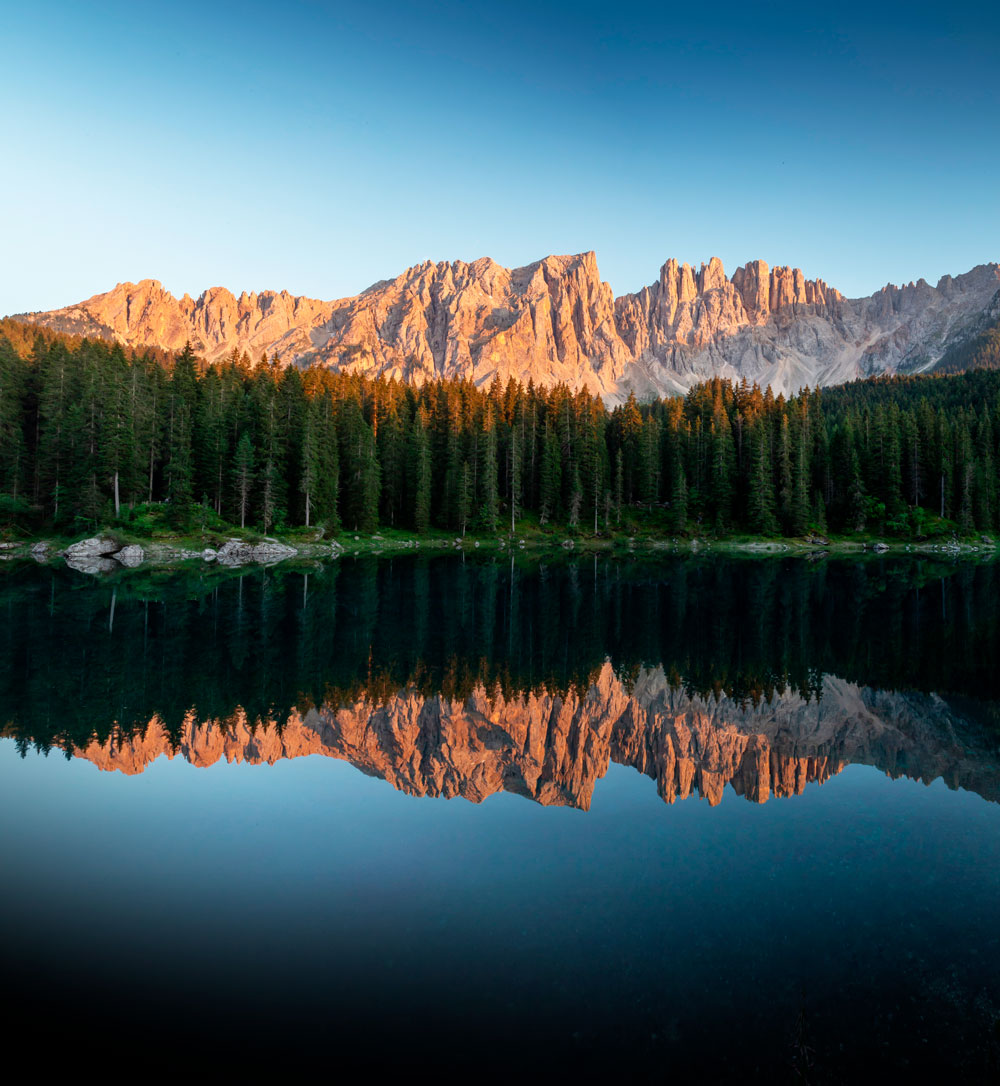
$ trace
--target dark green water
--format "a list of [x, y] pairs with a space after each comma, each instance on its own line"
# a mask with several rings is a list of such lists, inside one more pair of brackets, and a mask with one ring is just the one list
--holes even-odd
[[709, 1079], [833, 1082], [874, 1072], [952, 1071], [988, 1082], [1000, 1060], [1000, 672], [1000, 573], [994, 564], [880, 561], [574, 559], [526, 564], [450, 557], [351, 560], [300, 571], [142, 575], [102, 583], [61, 569], [11, 568], [0, 580], [0, 782], [3, 952], [8, 1036], [119, 1052], [133, 1069], [171, 1059], [292, 1068], [298, 1059], [364, 1057], [372, 1069], [496, 1077], [591, 1070], [650, 1079], [691, 1071]]

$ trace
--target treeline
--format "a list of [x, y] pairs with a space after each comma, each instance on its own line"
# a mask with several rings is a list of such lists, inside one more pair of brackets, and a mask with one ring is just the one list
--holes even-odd
[[1000, 455], [1000, 374], [982, 371], [955, 377], [860, 382], [828, 392], [808, 391], [788, 399], [754, 386], [714, 378], [681, 397], [639, 405], [633, 397], [612, 411], [590, 393], [496, 381], [486, 390], [461, 380], [415, 386], [315, 368], [303, 370], [238, 355], [205, 367], [188, 348], [172, 359], [127, 352], [108, 342], [37, 336], [29, 349], [0, 336], [0, 524], [80, 530], [116, 520], [132, 524], [156, 507], [178, 530], [216, 520], [269, 532], [295, 526], [371, 531], [381, 527], [496, 532], [526, 518], [572, 530], [603, 532], [645, 523], [675, 534], [697, 531], [800, 535], [809, 531], [917, 533], [954, 527], [964, 533], [996, 529], [1000, 512], [996, 464]]
[[961, 697], [962, 716], [988, 724], [997, 719], [1000, 567], [995, 563], [882, 560], [868, 564], [834, 558], [819, 562], [558, 555], [540, 563], [479, 552], [458, 563], [448, 555], [408, 554], [386, 562], [366, 555], [295, 572], [286, 567], [235, 573], [208, 566], [166, 578], [139, 574], [122, 582], [82, 581], [64, 567], [17, 566], [0, 580], [0, 729], [43, 744], [77, 745], [142, 730], [155, 714], [178, 739], [192, 705], [201, 719], [228, 719], [241, 707], [250, 721], [285, 720], [290, 710], [387, 699], [408, 688], [433, 698], [464, 699], [479, 685], [510, 698], [532, 691], [585, 693], [607, 659], [628, 686], [643, 667], [662, 666], [671, 686], [706, 698], [722, 694], [752, 705], [792, 690], [808, 698], [820, 695], [824, 675], [886, 690], [914, 689]]

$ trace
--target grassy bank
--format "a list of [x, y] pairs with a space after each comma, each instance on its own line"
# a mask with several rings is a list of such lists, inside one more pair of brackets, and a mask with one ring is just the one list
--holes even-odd
[[438, 531], [423, 534], [387, 528], [374, 533], [343, 531], [333, 533], [301, 528], [270, 535], [222, 524], [206, 525], [197, 531], [174, 532], [166, 525], [137, 533], [122, 525], [103, 526], [84, 534], [0, 539], [0, 557], [59, 561], [61, 552], [83, 539], [98, 537], [120, 548], [141, 546], [145, 565], [167, 565], [208, 560], [231, 539], [250, 545], [279, 544], [295, 551], [284, 560], [334, 558], [345, 555], [456, 551], [493, 553], [532, 552], [702, 553], [805, 556], [816, 560], [824, 554], [907, 553], [987, 556], [996, 553], [996, 541], [983, 535], [962, 537], [943, 533], [934, 537], [903, 539], [871, 535], [790, 537], [713, 534], [670, 535], [648, 527], [570, 533], [527, 520], [516, 524], [514, 532], [456, 535]]

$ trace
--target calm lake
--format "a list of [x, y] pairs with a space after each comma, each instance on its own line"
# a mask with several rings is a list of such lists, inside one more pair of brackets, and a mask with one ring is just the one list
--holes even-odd
[[0, 576], [0, 890], [5, 1036], [58, 1059], [139, 1070], [214, 1058], [227, 1067], [285, 1067], [319, 1056], [336, 1069], [359, 1057], [373, 1070], [482, 1078], [588, 1072], [653, 1079], [694, 1072], [704, 1080], [835, 1082], [880, 1071], [960, 1073], [977, 1082], [1000, 1072], [1000, 565], [915, 558], [852, 560], [570, 557], [539, 561], [449, 556], [345, 559], [308, 569], [139, 573], [104, 582], [60, 568], [12, 567]]

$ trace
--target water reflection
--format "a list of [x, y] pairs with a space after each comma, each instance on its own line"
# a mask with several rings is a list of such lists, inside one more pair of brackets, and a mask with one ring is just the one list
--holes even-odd
[[21, 749], [58, 747], [105, 769], [137, 774], [162, 754], [205, 766], [218, 760], [268, 762], [314, 753], [342, 759], [410, 794], [482, 800], [502, 790], [546, 804], [589, 808], [595, 785], [613, 761], [652, 777], [666, 803], [696, 793], [718, 804], [726, 786], [755, 802], [799, 793], [853, 762], [998, 798], [996, 565], [915, 561], [829, 561], [818, 567], [795, 561], [581, 559], [549, 563], [466, 562], [450, 557], [351, 561], [305, 571], [150, 576], [97, 586], [68, 572], [25, 570], [5, 580], [0, 599], [7, 620], [0, 635], [0, 712]]
[[[67, 571], [20, 569], [0, 579], [0, 741], [3, 964], [12, 1005], [4, 1024], [19, 1046], [72, 1059], [105, 1047], [122, 1066], [174, 1057], [182, 1067], [275, 1067], [365, 1056], [412, 1078], [416, 1059], [456, 1076], [527, 1067], [540, 1074], [662, 1079], [665, 1069], [714, 1081], [858, 1082], [924, 1073], [995, 1082], [1000, 1001], [996, 904], [1000, 890], [1000, 812], [999, 799], [997, 567], [912, 561], [631, 560], [587, 557], [524, 565], [450, 557], [348, 562], [305, 570], [129, 576], [101, 585]], [[163, 759], [276, 763], [273, 769], [176, 772]], [[479, 804], [414, 802], [409, 796], [462, 796]], [[66, 754], [17, 759], [14, 745]], [[926, 788], [850, 763], [935, 783]]]
[[178, 756], [199, 767], [222, 761], [258, 764], [315, 754], [341, 759], [413, 796], [461, 797], [477, 803], [503, 790], [543, 804], [589, 809], [595, 785], [612, 763], [630, 766], [655, 780], [659, 794], [668, 804], [696, 793], [716, 805], [727, 785], [753, 803], [800, 794], [808, 782], [823, 782], [852, 762], [875, 766], [894, 776], [909, 776], [928, 783], [938, 778], [996, 801], [1000, 796], [1000, 765], [994, 743], [938, 695], [877, 691], [828, 676], [810, 698], [790, 691], [757, 703], [736, 701], [724, 695], [705, 698], [671, 685], [662, 669], [642, 669], [628, 685], [606, 663], [583, 693], [551, 694], [544, 689], [508, 696], [478, 687], [466, 697], [427, 696], [412, 688], [378, 700], [365, 695], [348, 704], [293, 711], [282, 723], [251, 721], [239, 710], [225, 720], [203, 721], [193, 709], [178, 731], [171, 731], [157, 716], [142, 730], [69, 748], [101, 769], [138, 774], [160, 756]]

